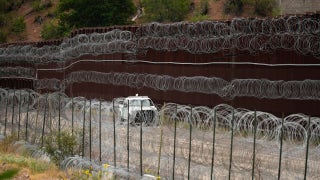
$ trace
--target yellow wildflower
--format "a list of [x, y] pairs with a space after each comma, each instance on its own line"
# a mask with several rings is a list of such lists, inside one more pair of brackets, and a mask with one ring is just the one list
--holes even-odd
[[103, 164], [103, 167], [106, 169], [110, 166], [106, 163], [107, 164]]

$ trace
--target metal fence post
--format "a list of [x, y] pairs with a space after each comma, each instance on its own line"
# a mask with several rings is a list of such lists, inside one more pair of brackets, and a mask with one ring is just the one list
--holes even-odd
[[14, 101], [15, 93], [15, 89], [13, 90], [12, 103], [12, 116], [11, 129], [12, 127], [11, 131], [11, 135], [13, 135], [14, 129], [14, 125], [13, 127], [14, 123]]
[[282, 158], [282, 154], [283, 138], [283, 128], [284, 120], [284, 116], [282, 115], [281, 127], [280, 132], [280, 145], [279, 158], [278, 173], [278, 180], [280, 180], [281, 174], [281, 168]]
[[232, 112], [231, 127], [231, 137], [230, 152], [230, 157], [229, 166], [229, 170], [228, 179], [230, 180], [231, 178], [231, 172], [232, 164], [233, 148], [233, 144], [234, 128], [234, 108]]
[[30, 92], [29, 90], [28, 95], [27, 110], [26, 119], [25, 134], [25, 140], [27, 143], [28, 137], [28, 128], [29, 114], [30, 100]]
[[85, 122], [86, 108], [86, 99], [84, 100], [83, 113], [83, 127], [82, 131], [83, 129], [82, 136], [83, 136], [82, 139], [82, 157], [84, 157], [84, 151], [85, 147], [84, 149], [85, 143]]
[[58, 101], [58, 146], [60, 150], [61, 148], [61, 143], [60, 145], [61, 138], [60, 140], [61, 136], [61, 96], [59, 92]]
[[46, 116], [47, 102], [48, 95], [46, 95], [44, 107], [43, 122], [42, 130], [41, 141], [41, 147], [43, 147], [44, 136], [45, 126], [46, 120]]
[[116, 162], [116, 134], [115, 119], [115, 111], [114, 98], [113, 100], [113, 131], [114, 135], [113, 133], [114, 137], [114, 166], [117, 167]]
[[39, 112], [40, 100], [38, 96], [37, 102], [38, 101], [37, 105], [36, 114], [36, 121], [34, 131], [34, 144], [36, 142], [37, 134], [38, 120], [39, 116]]
[[191, 106], [189, 121], [189, 149], [188, 164], [188, 180], [190, 179], [190, 172], [191, 160], [191, 156], [192, 140], [192, 108]]
[[253, 150], [253, 155], [252, 170], [252, 180], [254, 180], [254, 176], [255, 164], [255, 160], [256, 144], [256, 137], [257, 123], [256, 110], [254, 113], [254, 123], [253, 121], [254, 125], [253, 123], [254, 127], [254, 135]]
[[305, 162], [304, 175], [304, 180], [306, 180], [307, 174], [308, 163], [309, 147], [310, 135], [311, 121], [311, 117], [309, 116], [308, 120], [307, 133], [306, 152]]
[[21, 89], [19, 90], [19, 94], [18, 109], [18, 140], [20, 140], [20, 130], [21, 116], [21, 101], [22, 103], [21, 98]]
[[[172, 179], [174, 180], [175, 176], [175, 163], [176, 149], [176, 137], [177, 125], [177, 121], [178, 120], [174, 119], [174, 145], [173, 160], [173, 164]], [[177, 111], [178, 107], [176, 104], [176, 114], [177, 116]]]
[[9, 101], [8, 103], [9, 99], [9, 96], [7, 96], [6, 99], [6, 103], [5, 116], [5, 125], [4, 129], [5, 127], [4, 132], [4, 136], [6, 136], [7, 126], [7, 122], [8, 118], [7, 120], [8, 110], [8, 105]]
[[130, 117], [128, 116], [130, 116], [129, 112], [129, 108], [130, 104], [129, 105], [129, 101], [128, 99], [128, 103], [127, 110], [128, 110], [127, 114], [128, 112], [127, 117], [127, 169], [129, 173], [129, 169], [130, 157], [129, 159], [130, 155], [130, 152], [129, 139], [130, 141], [129, 136], [129, 129], [130, 119], [129, 121]]
[[71, 101], [72, 105], [71, 110], [72, 108], [71, 112], [72, 110], [71, 115], [71, 122], [72, 120], [71, 124], [72, 128], [71, 126], [72, 130], [71, 128], [72, 132], [72, 137], [74, 133], [74, 99], [73, 96], [71, 100], [72, 102]]
[[[143, 176], [143, 171], [142, 164], [143, 166], [142, 155], [142, 127], [143, 123], [141, 121], [140, 126], [140, 175]], [[140, 111], [141, 109], [140, 113], [141, 111], [141, 117], [140, 117], [141, 119], [143, 115], [142, 111], [143, 113], [142, 108], [143, 110], [142, 105], [142, 100], [140, 103], [141, 106]]]
[[92, 119], [91, 115], [92, 111], [92, 107], [91, 106], [92, 102], [90, 101], [92, 101], [90, 98], [89, 105], [90, 105], [89, 110], [89, 150], [90, 152], [89, 157], [91, 162], [92, 154], [92, 132], [91, 128], [92, 122], [91, 123]]
[[160, 167], [161, 153], [162, 148], [163, 136], [163, 130], [161, 127], [160, 132], [160, 142], [159, 151], [158, 160], [158, 164], [157, 177], [160, 177]]
[[101, 150], [102, 152], [101, 143], [102, 145], [101, 140], [101, 122], [102, 124], [101, 119], [101, 110], [102, 112], [101, 107], [102, 107], [101, 104], [101, 100], [100, 98], [99, 105], [99, 161], [101, 165], [102, 157], [101, 158], [102, 154]]
[[211, 178], [209, 179], [213, 180], [214, 178], [214, 171], [213, 173], [214, 168], [214, 164], [215, 150], [215, 135], [216, 131], [215, 133], [216, 129], [216, 117], [217, 119], [216, 114], [216, 109], [214, 109], [213, 125], [213, 135], [212, 139], [213, 137], [212, 148], [212, 155], [211, 170], [211, 176], [210, 176]]

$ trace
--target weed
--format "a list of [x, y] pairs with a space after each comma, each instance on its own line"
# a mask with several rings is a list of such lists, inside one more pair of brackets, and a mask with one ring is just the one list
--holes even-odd
[[18, 174], [19, 170], [20, 169], [12, 168], [14, 169], [9, 169], [1, 173], [0, 174], [0, 179], [10, 179], [14, 177], [14, 176]]
[[0, 161], [6, 163], [10, 164], [14, 164], [21, 168], [30, 168], [31, 172], [36, 173], [40, 173], [44, 172], [49, 169], [51, 169], [54, 167], [53, 164], [51, 164], [47, 162], [38, 160], [31, 158], [24, 157], [19, 155], [7, 154], [1, 154], [0, 157]]
[[243, 8], [244, 4], [242, 0], [228, 0], [224, 5], [224, 10], [225, 14], [233, 14], [238, 15], [242, 14], [243, 10]]
[[12, 29], [11, 28], [12, 32], [13, 32], [17, 34], [19, 34], [23, 32], [25, 30], [26, 26], [25, 21], [24, 23], [24, 18], [22, 17], [17, 17], [17, 18], [13, 20]]
[[44, 24], [43, 28], [41, 32], [41, 37], [46, 40], [53, 39], [55, 39], [63, 36], [63, 32], [61, 30], [60, 26], [55, 23], [54, 21], [50, 21], [50, 22]]
[[16, 135], [11, 135], [9, 136], [8, 136], [3, 140], [0, 142], [0, 152], [4, 153], [8, 152], [12, 152], [13, 148], [14, 150], [13, 143], [17, 141], [17, 139], [18, 139]]
[[256, 0], [255, 8], [255, 12], [257, 15], [264, 16], [269, 16], [273, 14], [276, 14], [277, 12], [277, 4], [275, 0]]
[[72, 156], [77, 148], [77, 142], [76, 135], [72, 135], [71, 133], [64, 131], [60, 132], [53, 132], [47, 136], [46, 135], [45, 142], [45, 150], [48, 154], [53, 162], [57, 165], [59, 166], [62, 161], [67, 157]]
[[53, 5], [51, 0], [47, 0], [42, 2], [41, 0], [34, 0], [32, 4], [32, 7], [33, 11], [40, 11], [48, 8], [52, 6]]

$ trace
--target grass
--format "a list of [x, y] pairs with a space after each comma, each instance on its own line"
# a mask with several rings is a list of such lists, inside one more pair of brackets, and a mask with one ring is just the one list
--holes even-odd
[[0, 179], [9, 179], [16, 176], [21, 176], [22, 173], [29, 175], [31, 179], [46, 179], [50, 178], [57, 179], [63, 179], [66, 177], [65, 172], [61, 171], [54, 163], [41, 160], [33, 158], [28, 156], [24, 153], [24, 155], [15, 153], [15, 147], [14, 143], [17, 139], [16, 136], [9, 136], [0, 142]]
[[8, 164], [13, 164], [19, 168], [29, 168], [32, 174], [33, 173], [42, 173], [50, 169], [56, 169], [56, 167], [51, 163], [34, 159], [35, 158], [25, 157], [20, 155], [12, 154], [1, 154], [0, 157], [0, 162]]
[[52, 163], [47, 162], [39, 160], [29, 157], [25, 157], [17, 154], [5, 153], [1, 153], [0, 158], [0, 163], [5, 165], [6, 166], [1, 168], [7, 169], [3, 171], [5, 172], [0, 172], [0, 179], [10, 178], [15, 176], [18, 175], [19, 177], [19, 172], [25, 172], [29, 175], [31, 179], [45, 179], [49, 178], [58, 179], [62, 179], [66, 178], [65, 172], [64, 172], [60, 170]]
[[18, 169], [12, 168], [14, 169], [5, 170], [4, 172], [0, 173], [0, 179], [10, 179], [14, 177], [14, 176], [18, 174], [19, 170], [20, 169]]

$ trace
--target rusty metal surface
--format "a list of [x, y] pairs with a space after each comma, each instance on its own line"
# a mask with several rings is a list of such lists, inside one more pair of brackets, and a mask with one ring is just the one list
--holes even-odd
[[[278, 66], [274, 67], [270, 66], [244, 64], [240, 65], [216, 64], [207, 65], [165, 64], [135, 63], [137, 62], [78, 62], [82, 59], [109, 60], [123, 60], [128, 58], [126, 54], [114, 54], [94, 56], [90, 55], [86, 55], [72, 60], [63, 65], [71, 67], [58, 71], [37, 70], [37, 79], [50, 78], [65, 79], [69, 73], [77, 71], [118, 72], [135, 73], [143, 73], [163, 75], [169, 75], [174, 77], [185, 76], [195, 76], [218, 77], [228, 81], [235, 79], [261, 79], [290, 81], [295, 80], [305, 80], [307, 79], [320, 80], [319, 66], [304, 66], [301, 64], [320, 64], [320, 61], [314, 57], [302, 55], [292, 51], [281, 49], [269, 53], [262, 53], [253, 55], [248, 52], [228, 51], [219, 52], [214, 54], [192, 54], [184, 51], [166, 52], [162, 51], [148, 50], [146, 54], [142, 53], [138, 53], [135, 58], [140, 60], [156, 62], [171, 62], [194, 63], [221, 62], [250, 62], [270, 64], [299, 64], [302, 66]], [[216, 95], [208, 94], [179, 92], [177, 91], [160, 91], [149, 88], [132, 88], [124, 86], [116, 86], [91, 83], [76, 83], [66, 88], [65, 93], [71, 96], [84, 96], [88, 98], [101, 98], [109, 101], [116, 97], [122, 97], [132, 95], [137, 93], [150, 96], [156, 103], [173, 102], [184, 104], [212, 106], [223, 103], [238, 107], [269, 112], [279, 115], [283, 114], [298, 113], [320, 116], [320, 112], [318, 109], [320, 102], [316, 100], [299, 100], [277, 99], [261, 99], [250, 97], [237, 97], [232, 100], [224, 99]], [[72, 32], [70, 38], [79, 34], [103, 33], [116, 29], [126, 30], [135, 32], [140, 26], [114, 26], [110, 27], [85, 28], [79, 29]], [[33, 88], [33, 81], [16, 78], [0, 78], [0, 87], [5, 88]], [[40, 47], [47, 45], [61, 45], [62, 39], [57, 40], [38, 42], [26, 42], [1, 44], [0, 47], [6, 47], [12, 45], [29, 45]], [[1, 67], [21, 66], [24, 67], [33, 67], [38, 69], [55, 68], [61, 67], [61, 64], [51, 63], [43, 65], [24, 64], [2, 63]], [[306, 17], [313, 16], [318, 17], [319, 14], [300, 15]]]

